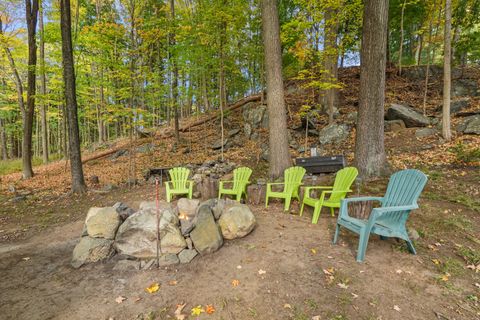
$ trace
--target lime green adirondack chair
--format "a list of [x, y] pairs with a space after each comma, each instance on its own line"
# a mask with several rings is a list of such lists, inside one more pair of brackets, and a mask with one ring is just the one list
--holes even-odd
[[[417, 201], [427, 181], [426, 175], [418, 170], [412, 169], [408, 169], [397, 172], [391, 176], [384, 197], [371, 197], [349, 198], [342, 200], [335, 233], [333, 243], [337, 243], [340, 227], [343, 227], [355, 233], [359, 234], [359, 242], [356, 261], [361, 262], [364, 260], [370, 234], [375, 234], [379, 235], [381, 239], [392, 237], [403, 239], [407, 244], [409, 251], [413, 254], [417, 254], [408, 234], [406, 227], [406, 222], [411, 211], [418, 208]], [[348, 203], [352, 203], [358, 201], [379, 201], [383, 206], [371, 210], [368, 220], [359, 219], [348, 215]]]
[[[252, 171], [249, 167], [240, 167], [235, 169], [233, 173], [234, 175], [234, 181], [219, 181], [219, 194], [218, 198], [220, 199], [222, 194], [232, 195], [236, 196], [236, 201], [240, 202], [243, 193], [247, 199], [247, 195], [246, 188], [249, 182]], [[232, 188], [230, 189], [223, 186], [227, 183], [233, 183]]]
[[[355, 180], [358, 174], [358, 170], [354, 167], [346, 167], [346, 168], [339, 170], [336, 175], [334, 185], [332, 186], [320, 186], [304, 187], [304, 195], [300, 212], [300, 216], [302, 216], [304, 207], [305, 204], [314, 207], [314, 210], [312, 218], [312, 223], [316, 224], [319, 218], [322, 206], [330, 207], [332, 216], [334, 216], [334, 208], [340, 208], [341, 199], [344, 199], [347, 193], [351, 192], [350, 187]], [[310, 197], [310, 191], [316, 189], [332, 189], [330, 190], [323, 190], [319, 198], [314, 198]], [[327, 195], [329, 196], [327, 200]]]
[[181, 167], [177, 167], [169, 170], [169, 174], [172, 181], [165, 182], [166, 188], [166, 194], [167, 202], [171, 201], [173, 195], [180, 194], [187, 194], [189, 199], [193, 198], [192, 197], [193, 189], [193, 181], [189, 180], [188, 179], [190, 172], [188, 168]]
[[[270, 197], [275, 198], [285, 198], [285, 203], [284, 210], [286, 211], [289, 209], [291, 200], [292, 198], [296, 198], [300, 201], [298, 192], [300, 185], [301, 187], [303, 177], [306, 171], [303, 167], [294, 166], [289, 168], [284, 171], [284, 182], [278, 183], [267, 183], [266, 190], [266, 200], [265, 207], [268, 208], [268, 202]], [[280, 192], [272, 191], [272, 185], [284, 185], [284, 189]]]

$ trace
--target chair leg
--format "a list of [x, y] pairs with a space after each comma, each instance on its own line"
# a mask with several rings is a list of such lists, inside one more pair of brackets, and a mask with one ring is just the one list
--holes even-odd
[[219, 191], [218, 199], [220, 200], [221, 198], [222, 193]]
[[340, 227], [340, 226], [337, 222], [336, 226], [336, 230], [334, 235], [333, 244], [336, 244], [338, 240], [339, 233]]
[[332, 207], [330, 207], [331, 215], [333, 218], [335, 216], [334, 212], [334, 208]]
[[299, 214], [299, 216], [302, 216], [303, 215], [304, 203], [302, 200], [301, 208]]
[[370, 230], [363, 230], [360, 232], [359, 247], [358, 245], [357, 259], [356, 257], [357, 262], [363, 262], [365, 255], [368, 243], [370, 232]]
[[380, 239], [383, 240], [387, 240], [388, 238], [389, 237], [381, 236], [380, 234]]
[[236, 197], [236, 201], [238, 202], [242, 201], [241, 200], [242, 193], [241, 192], [237, 194]]
[[285, 200], [284, 211], [288, 211], [290, 207], [291, 197], [289, 197], [285, 198]]
[[317, 203], [314, 208], [313, 216], [312, 217], [312, 223], [317, 225], [319, 217], [321, 212], [322, 206], [322, 205]]
[[268, 204], [269, 200], [268, 194], [266, 197], [265, 204], [265, 208], [268, 208]]
[[405, 240], [407, 244], [408, 248], [410, 252], [411, 253], [415, 255], [416, 255], [416, 251], [411, 240]]

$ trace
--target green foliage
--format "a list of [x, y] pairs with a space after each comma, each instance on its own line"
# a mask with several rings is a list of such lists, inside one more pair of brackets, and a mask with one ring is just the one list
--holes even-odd
[[455, 154], [457, 161], [465, 163], [469, 163], [478, 162], [480, 161], [480, 148], [478, 147], [474, 147], [468, 148], [465, 144], [461, 143], [458, 143], [457, 145], [449, 149], [449, 151]]

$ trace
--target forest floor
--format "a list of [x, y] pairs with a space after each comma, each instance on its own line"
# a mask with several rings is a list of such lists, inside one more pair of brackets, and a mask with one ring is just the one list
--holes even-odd
[[[290, 319], [294, 320], [345, 319], [479, 319], [480, 314], [480, 173], [478, 162], [467, 164], [458, 159], [461, 151], [454, 149], [460, 144], [469, 148], [480, 147], [480, 136], [454, 134], [454, 139], [446, 144], [438, 135], [422, 138], [415, 138], [415, 128], [386, 133], [385, 143], [389, 161], [393, 169], [417, 168], [428, 174], [429, 180], [419, 202], [420, 208], [412, 213], [407, 225], [417, 230], [420, 237], [415, 243], [417, 255], [408, 254], [404, 243], [391, 239], [383, 241], [373, 236], [369, 243], [365, 263], [354, 262], [359, 238], [348, 232], [342, 232], [339, 245], [331, 245], [335, 222], [325, 209], [317, 225], [310, 224], [311, 210], [299, 218], [297, 202], [286, 215], [278, 202], [265, 210], [260, 203], [251, 207], [259, 225], [245, 238], [226, 242], [222, 249], [210, 255], [198, 257], [190, 264], [149, 271], [114, 271], [115, 260], [87, 265], [77, 270], [69, 266], [73, 250], [81, 233], [88, 207], [110, 206], [119, 200], [137, 209], [139, 202], [154, 199], [154, 186], [143, 181], [141, 177], [147, 168], [200, 162], [219, 157], [208, 148], [218, 137], [218, 121], [182, 133], [182, 142], [176, 145], [173, 138], [162, 138], [162, 129], [157, 137], [135, 141], [136, 146], [152, 144], [152, 150], [131, 156], [102, 157], [85, 163], [84, 168], [89, 187], [88, 193], [78, 196], [68, 194], [70, 181], [67, 162], [59, 161], [35, 168], [36, 177], [28, 181], [21, 180], [19, 172], [0, 177], [0, 319], [175, 319], [176, 305], [186, 303], [183, 313], [188, 314], [198, 305], [213, 305], [215, 312], [211, 314], [202, 313], [198, 319]], [[225, 159], [254, 168], [254, 178], [264, 176], [268, 165], [260, 157], [262, 150], [261, 144], [267, 141], [266, 132], [261, 132], [259, 141], [245, 140], [243, 145], [227, 149]], [[390, 102], [401, 99], [419, 106], [421, 81], [418, 87], [400, 79], [390, 85], [387, 98]], [[132, 150], [128, 140], [119, 140], [84, 151], [85, 157], [92, 157], [108, 150]], [[356, 185], [352, 195], [383, 195], [388, 179], [367, 182], [359, 191]], [[329, 154], [344, 153], [349, 161], [353, 158], [354, 130], [343, 144], [329, 146]], [[354, 98], [347, 94], [343, 99], [339, 123], [354, 109]], [[130, 188], [126, 183], [133, 162], [140, 184]], [[238, 112], [228, 116], [227, 129], [242, 127]], [[428, 112], [432, 115], [439, 102], [438, 94], [429, 98]], [[144, 289], [154, 282], [160, 283], [160, 290], [152, 295]], [[355, 94], [357, 77], [352, 76], [350, 86]], [[91, 183], [91, 176], [99, 176], [100, 185]], [[462, 119], [455, 117], [451, 120], [454, 126]], [[292, 110], [302, 104], [290, 102]], [[478, 99], [472, 104], [475, 109], [480, 106]], [[127, 298], [119, 303], [115, 300], [120, 296]], [[295, 118], [290, 118], [289, 123], [300, 122]], [[186, 119], [185, 125], [197, 119]], [[309, 143], [315, 143], [316, 138], [310, 138]], [[292, 149], [292, 156], [299, 155]]]

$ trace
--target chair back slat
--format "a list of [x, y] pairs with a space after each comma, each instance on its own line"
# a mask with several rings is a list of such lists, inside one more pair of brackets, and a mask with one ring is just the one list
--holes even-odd
[[182, 167], [177, 167], [172, 169], [171, 170], [170, 168], [169, 173], [171, 180], [174, 189], [185, 189], [187, 180], [190, 174], [190, 169]]
[[335, 180], [332, 191], [346, 191], [343, 193], [332, 193], [328, 201], [339, 201], [344, 198], [347, 192], [355, 180], [358, 174], [357, 168], [353, 167], [346, 167], [346, 168], [339, 170], [336, 175]]
[[233, 173], [234, 175], [233, 190], [237, 190], [238, 191], [243, 190], [243, 188], [247, 185], [253, 170], [247, 167], [240, 167], [235, 169]]
[[291, 193], [298, 189], [302, 182], [303, 177], [306, 171], [306, 169], [302, 167], [295, 166], [289, 168], [284, 171], [284, 192]]

